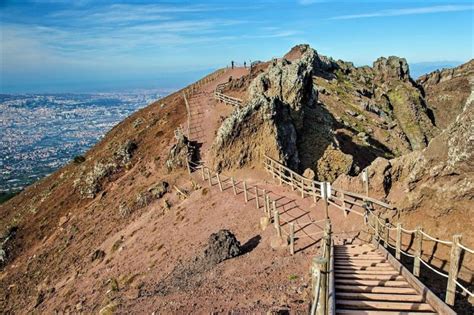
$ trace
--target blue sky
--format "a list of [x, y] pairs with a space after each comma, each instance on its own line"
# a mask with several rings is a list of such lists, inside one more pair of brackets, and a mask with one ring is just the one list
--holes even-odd
[[135, 88], [175, 88], [191, 82], [210, 70], [224, 66], [230, 61], [263, 60], [282, 55], [295, 44], [308, 43], [322, 54], [354, 62], [358, 65], [371, 64], [379, 56], [399, 55], [406, 58], [414, 68], [425, 69], [464, 62], [473, 58], [473, 1], [421, 1], [409, 0], [387, 1], [382, 0], [370, 1], [290, 0], [286, 1], [266, 0], [240, 1], [158, 1], [44, 0], [16, 1], [0, 0], [1, 54], [0, 92], [73, 92]]

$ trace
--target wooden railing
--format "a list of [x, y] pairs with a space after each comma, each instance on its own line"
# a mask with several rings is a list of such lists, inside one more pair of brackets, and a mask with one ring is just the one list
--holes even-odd
[[[316, 203], [319, 199], [325, 200], [326, 214], [328, 218], [327, 209], [327, 204], [331, 204], [336, 207], [344, 211], [345, 216], [348, 211], [364, 217], [364, 223], [370, 227], [374, 232], [375, 240], [383, 243], [384, 247], [389, 247], [395, 250], [395, 255], [397, 259], [401, 259], [401, 254], [413, 258], [413, 274], [419, 278], [421, 263], [439, 275], [448, 279], [447, 283], [445, 303], [449, 305], [454, 305], [456, 290], [457, 286], [465, 293], [473, 298], [473, 293], [460, 283], [458, 279], [458, 275], [460, 267], [460, 258], [463, 251], [467, 254], [474, 254], [474, 251], [461, 243], [461, 235], [454, 235], [452, 241], [442, 240], [436, 238], [428, 234], [420, 227], [413, 230], [408, 230], [403, 228], [401, 223], [394, 225], [388, 222], [385, 222], [374, 213], [374, 206], [378, 206], [386, 210], [393, 210], [396, 208], [391, 205], [381, 201], [364, 195], [343, 190], [335, 187], [331, 187], [329, 183], [310, 180], [296, 173], [287, 167], [275, 160], [265, 155], [265, 169], [272, 174], [273, 178], [277, 178], [281, 184], [284, 183], [301, 192], [301, 197], [311, 196]], [[449, 270], [448, 274], [442, 272], [422, 259], [423, 248], [423, 240], [427, 240], [450, 246]], [[415, 249], [410, 253], [402, 249], [402, 233], [414, 235], [415, 239], [414, 245]], [[391, 243], [390, 231], [396, 231], [395, 244]], [[353, 209], [362, 209], [362, 211], [356, 211]]]
[[311, 269], [312, 285], [312, 291], [313, 293], [310, 314], [311, 315], [319, 314], [317, 315], [334, 314], [335, 312], [335, 299], [334, 276], [334, 243], [331, 234], [331, 225], [330, 221], [327, 221], [324, 232], [320, 249], [321, 254], [313, 258]]
[[326, 194], [328, 196], [328, 203], [342, 210], [346, 216], [349, 211], [360, 216], [365, 216], [365, 205], [368, 204], [390, 210], [394, 210], [395, 207], [379, 200], [360, 194], [347, 191], [331, 186], [331, 184], [327, 182], [321, 182], [309, 179], [295, 172], [269, 156], [265, 155], [264, 165], [266, 170], [272, 174], [273, 178], [277, 178], [281, 184], [284, 183], [290, 186], [294, 190], [300, 191], [302, 197], [311, 196], [315, 204], [320, 199], [325, 199]]
[[[400, 222], [395, 226], [389, 222], [385, 222], [380, 218], [367, 206], [367, 211], [368, 215], [366, 223], [374, 233], [374, 238], [376, 242], [382, 244], [385, 248], [389, 247], [394, 250], [396, 259], [400, 260], [402, 254], [413, 259], [413, 272], [414, 276], [419, 277], [421, 264], [437, 274], [447, 279], [447, 283], [445, 299], [446, 304], [453, 306], [455, 301], [456, 287], [458, 287], [466, 294], [473, 298], [473, 293], [460, 283], [458, 279], [458, 275], [460, 267], [460, 260], [463, 253], [468, 254], [474, 254], [474, 251], [461, 243], [461, 235], [454, 235], [451, 241], [438, 239], [423, 231], [421, 227], [411, 230], [404, 229]], [[423, 244], [424, 240], [434, 242], [448, 246], [450, 246], [449, 267], [449, 271], [447, 274], [433, 266], [428, 262], [424, 261], [422, 256], [423, 252]], [[414, 249], [411, 254], [408, 249], [402, 249], [402, 239], [403, 233], [414, 236]], [[390, 237], [390, 231], [395, 231], [396, 235], [394, 240]], [[392, 239], [395, 244], [391, 243]]]
[[214, 98], [219, 101], [233, 106], [238, 106], [238, 107], [242, 105], [243, 101], [240, 99], [229, 96], [226, 95], [216, 90], [214, 93]]

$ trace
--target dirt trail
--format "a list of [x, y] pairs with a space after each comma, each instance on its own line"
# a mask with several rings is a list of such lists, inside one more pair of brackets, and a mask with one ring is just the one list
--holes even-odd
[[[280, 218], [283, 235], [289, 235], [289, 223], [295, 223], [296, 251], [303, 250], [314, 250], [314, 245], [319, 245], [324, 227], [325, 214], [323, 200], [318, 200], [316, 204], [311, 197], [301, 198], [297, 191], [291, 192], [289, 187], [282, 187], [265, 172], [253, 169], [254, 170], [242, 170], [235, 173], [223, 174], [221, 175], [225, 191], [232, 191], [230, 176], [236, 176], [238, 186], [242, 189], [242, 180], [246, 180], [249, 191], [249, 203], [253, 203], [256, 209], [255, 186], [260, 190], [266, 189], [272, 201], [275, 199]], [[232, 112], [234, 107], [217, 102], [213, 97], [213, 91], [217, 85], [228, 81], [230, 77], [236, 78], [248, 73], [247, 69], [237, 68], [228, 71], [217, 80], [205, 85], [200, 92], [192, 96], [190, 100], [191, 120], [190, 136], [192, 140], [197, 140], [200, 146], [201, 158], [204, 163], [209, 160], [208, 154], [217, 130], [224, 118]], [[336, 240], [354, 237], [363, 227], [363, 221], [361, 217], [350, 212], [346, 218], [341, 210], [333, 206], [329, 206], [329, 212]], [[261, 197], [259, 210], [263, 218], [263, 200]], [[240, 189], [237, 196], [244, 200], [243, 193]], [[200, 176], [195, 176], [196, 180], [200, 180]], [[212, 183], [217, 186], [217, 181]]]

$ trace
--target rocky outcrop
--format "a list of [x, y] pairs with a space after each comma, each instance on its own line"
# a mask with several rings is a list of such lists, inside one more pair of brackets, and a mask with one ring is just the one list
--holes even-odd
[[188, 161], [194, 161], [195, 159], [196, 152], [195, 148], [184, 134], [180, 128], [175, 131], [175, 135], [176, 143], [171, 148], [165, 163], [168, 172], [178, 169], [186, 169]]
[[350, 62], [336, 61], [321, 55], [307, 45], [297, 45], [282, 60], [276, 60], [251, 81], [248, 88], [248, 102], [241, 108], [234, 111], [223, 123], [217, 134], [213, 147], [214, 164], [217, 169], [228, 168], [260, 163], [264, 154], [270, 155], [299, 172], [311, 167], [319, 180], [332, 180], [341, 174], [354, 174], [378, 157], [391, 157], [424, 148], [438, 131], [431, 120], [420, 89], [410, 78], [406, 60], [399, 57], [379, 58], [372, 67], [356, 67]]
[[465, 104], [471, 92], [471, 86], [470, 82], [474, 77], [474, 59], [458, 67], [451, 69], [438, 70], [420, 77], [416, 82], [423, 88], [427, 105], [432, 112], [436, 126], [444, 130], [462, 111]]
[[301, 58], [292, 63], [285, 60], [279, 61], [254, 79], [249, 88], [249, 101], [244, 107], [235, 110], [223, 123], [219, 129], [213, 145], [214, 163], [217, 169], [232, 167], [238, 167], [262, 160], [264, 153], [279, 159], [292, 168], [298, 168], [300, 162], [297, 147], [297, 134], [303, 127], [305, 107], [309, 106], [315, 100], [315, 94], [312, 85], [312, 65], [315, 57], [314, 50], [308, 50]]
[[[450, 126], [433, 139], [425, 149], [415, 151], [391, 160], [380, 158], [374, 161], [369, 168], [369, 179], [371, 192], [381, 198], [385, 198], [403, 211], [430, 209], [427, 218], [437, 218], [441, 216], [445, 216], [453, 211], [457, 213], [469, 213], [472, 209], [472, 202], [474, 194], [473, 180], [474, 176], [474, 144], [472, 140], [474, 136], [472, 128], [474, 121], [474, 93], [471, 92], [471, 96], [466, 103], [463, 111]], [[340, 176], [334, 184], [342, 187], [360, 187], [361, 178], [356, 177]]]

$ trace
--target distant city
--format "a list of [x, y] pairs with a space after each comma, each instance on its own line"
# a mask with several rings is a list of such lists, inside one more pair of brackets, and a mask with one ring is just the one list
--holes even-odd
[[103, 137], [112, 127], [137, 110], [162, 97], [163, 93], [155, 90], [117, 93], [74, 94], [20, 94], [10, 95], [0, 94], [0, 193], [13, 193], [21, 190], [28, 185], [51, 173], [72, 160], [75, 156], [83, 154]]

